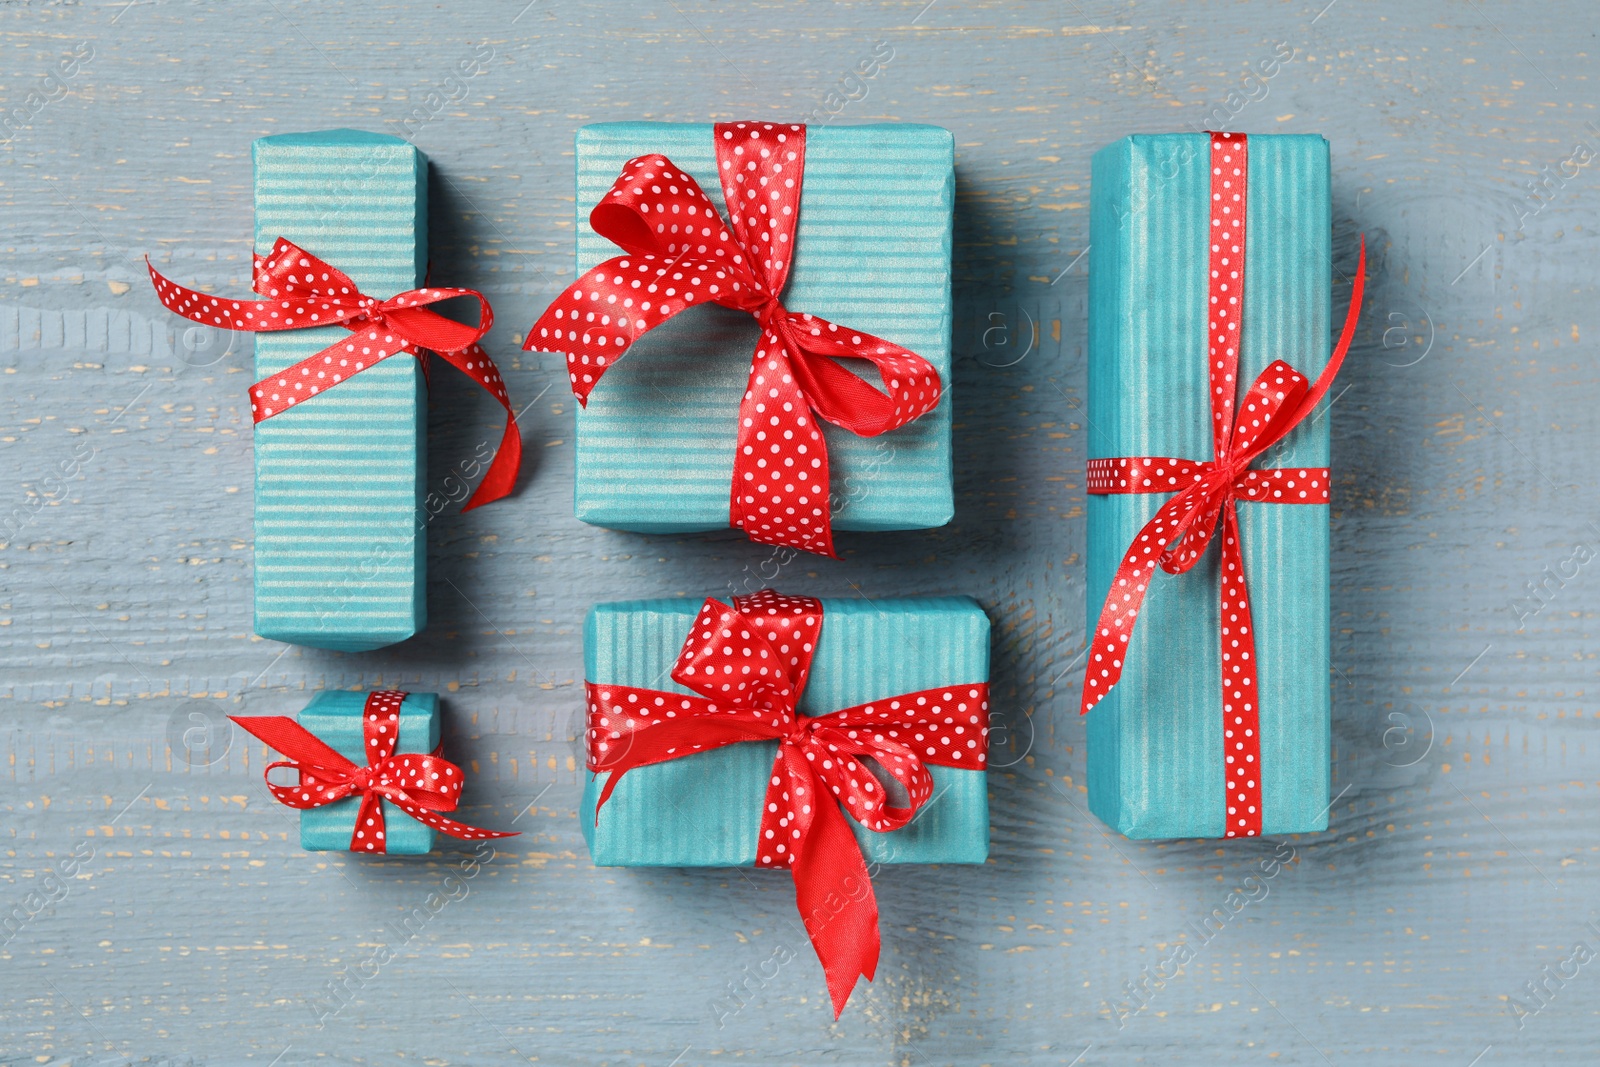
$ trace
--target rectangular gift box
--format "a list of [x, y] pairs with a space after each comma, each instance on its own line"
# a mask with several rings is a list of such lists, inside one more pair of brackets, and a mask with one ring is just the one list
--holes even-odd
[[[952, 134], [941, 128], [907, 123], [844, 127], [808, 127], [801, 209], [784, 305], [894, 341], [928, 360], [939, 373], [946, 393], [937, 408], [899, 430], [865, 439], [826, 423], [836, 530], [895, 530], [940, 527], [954, 515], [951, 442], [951, 261], [954, 182]], [[578, 518], [605, 527], [652, 533], [716, 530], [728, 527], [738, 408], [746, 389], [759, 330], [751, 314], [708, 304], [679, 316], [636, 341], [577, 412], [575, 509]], [[585, 126], [577, 133], [577, 275], [618, 254], [618, 248], [592, 230], [588, 216], [629, 159], [658, 151], [694, 177], [725, 219], [727, 211], [716, 167], [712, 125], [623, 122]]]
[[[1089, 454], [1091, 458], [1158, 456], [1213, 459], [1207, 355], [1211, 149], [1205, 134], [1133, 135], [1099, 150], [1092, 164], [1088, 369]], [[1180, 576], [1157, 572], [1144, 601], [1117, 686], [1089, 713], [1087, 779], [1090, 808], [1109, 825], [1131, 838], [1223, 837], [1225, 816], [1219, 616], [1219, 553], [1215, 544], [1192, 570]], [[1325, 830], [1330, 783], [1329, 552], [1327, 505], [1238, 504], [1242, 552], [1255, 626], [1259, 692], [1263, 834]], [[1238, 377], [1246, 385], [1277, 358], [1314, 380], [1330, 356], [1331, 213], [1328, 145], [1319, 135], [1250, 135], [1244, 291]], [[1093, 628], [1123, 553], [1170, 494], [1089, 495], [1087, 616]], [[1256, 465], [1276, 467], [1326, 467], [1329, 463], [1329, 419], [1311, 417], [1300, 424]]]
[[[632, 770], [622, 779], [595, 823], [595, 807], [608, 775], [589, 773], [579, 817], [595, 864], [602, 866], [753, 866], [763, 803], [777, 750], [776, 741], [742, 743]], [[874, 601], [822, 599], [824, 621], [799, 709], [806, 715], [825, 714], [876, 699], [934, 687], [988, 680], [989, 620], [977, 602], [965, 596]], [[585, 628], [585, 676], [592, 683], [634, 686], [690, 694], [668, 677], [701, 604], [682, 598], [600, 604], [590, 609]], [[907, 826], [889, 833], [874, 833], [847, 819], [870, 863], [982, 863], [987, 859], [989, 835], [986, 771], [929, 765], [934, 784], [934, 797]]]
[[[344, 651], [367, 651], [406, 639], [425, 627], [425, 539], [418, 529], [426, 465], [426, 406], [423, 377], [416, 358], [386, 359], [311, 401], [255, 426], [255, 633], [274, 640]], [[422, 284], [427, 256], [427, 158], [400, 138], [348, 129], [260, 138], [253, 144], [257, 251], [269, 250], [280, 235], [348, 274], [362, 291], [381, 299]], [[255, 344], [256, 377], [265, 379], [351, 334], [341, 326], [257, 334]]]
[[[368, 762], [362, 719], [368, 696], [366, 692], [326, 691], [318, 693], [296, 719], [301, 726], [358, 766], [365, 766]], [[303, 810], [300, 815], [301, 847], [308, 851], [348, 851], [361, 798], [353, 795], [325, 806]], [[440, 742], [440, 704], [436, 693], [409, 693], [401, 705], [396, 753], [432, 753]], [[435, 831], [391, 804], [384, 802], [387, 854], [421, 855], [433, 851]]]

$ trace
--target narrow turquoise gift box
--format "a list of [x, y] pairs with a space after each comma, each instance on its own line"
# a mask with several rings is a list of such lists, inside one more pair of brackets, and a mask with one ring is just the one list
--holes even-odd
[[[412, 694], [389, 689], [369, 692], [327, 691], [317, 694], [296, 720], [283, 716], [238, 716], [232, 721], [287, 758], [267, 764], [263, 776], [275, 800], [301, 811], [301, 846], [307, 850], [399, 855], [423, 855], [433, 850], [436, 831], [464, 840], [503, 838], [517, 834], [479, 829], [446, 817], [458, 807], [465, 781], [463, 770], [440, 755], [440, 703], [436, 694]], [[293, 781], [274, 780], [273, 772], [285, 769], [293, 773]]]
[[[577, 413], [575, 507], [578, 518], [597, 525], [654, 534], [742, 527], [755, 540], [831, 553], [831, 543], [762, 530], [755, 506], [741, 508], [747, 445], [764, 448], [745, 402], [765, 399], [751, 367], [776, 354], [804, 365], [806, 322], [773, 331], [770, 310], [821, 317], [817, 336], [842, 343], [819, 357], [878, 359], [881, 340], [929, 365], [938, 383], [924, 393], [927, 369], [903, 360], [878, 367], [893, 402], [872, 400], [825, 368], [793, 370], [803, 390], [777, 397], [786, 413], [817, 402], [827, 464], [823, 485], [801, 505], [830, 507], [833, 528], [862, 532], [940, 527], [953, 517], [951, 437], [951, 262], [954, 180], [952, 135], [942, 128], [907, 124], [838, 127], [622, 122], [585, 126], [577, 132], [576, 256], [579, 282], [531, 328], [525, 347], [573, 353], [573, 389], [584, 404]], [[756, 168], [756, 159], [734, 157], [745, 142], [764, 167], [798, 146], [796, 163], [760, 177], [760, 191], [787, 227], [775, 243], [788, 257], [764, 258], [770, 235], [735, 221], [727, 238], [711, 217], [729, 218], [718, 161]], [[584, 274], [619, 254], [615, 237], [627, 252], [656, 248], [662, 284], [641, 286], [619, 273], [599, 292], [586, 292]], [[770, 270], [744, 290], [761, 292], [737, 307], [738, 269], [718, 285], [710, 274], [722, 252], [737, 245]], [[686, 298], [697, 305], [672, 319], [685, 300], [673, 287], [703, 282]], [[626, 305], [622, 331], [608, 341], [604, 328]], [[680, 222], [699, 245], [674, 245]], [[782, 435], [806, 439], [803, 416]], [[771, 364], [786, 389], [794, 388], [784, 368]], [[662, 227], [659, 244], [648, 244], [650, 224]], [[630, 220], [617, 215], [622, 202], [638, 213]]]
[[[263, 637], [329, 649], [361, 652], [405, 640], [425, 625], [425, 376], [429, 358], [437, 356], [469, 377], [501, 404], [507, 419], [499, 445], [463, 511], [502, 498], [514, 490], [520, 468], [521, 438], [504, 381], [480, 342], [493, 324], [492, 308], [474, 289], [418, 284], [424, 276], [427, 160], [399, 138], [348, 130], [266, 137], [254, 142], [257, 248], [251, 286], [265, 300], [245, 299], [186, 288], [147, 264], [159, 302], [206, 329], [256, 333], [256, 381], [247, 390], [255, 432], [255, 631]], [[432, 311], [432, 304], [475, 299], [479, 323], [470, 326]], [[464, 478], [476, 475], [488, 441], [458, 471]], [[430, 493], [426, 511], [434, 514], [446, 503]]]
[[[263, 420], [255, 427], [255, 632], [264, 638], [346, 652], [371, 650], [404, 640], [426, 627], [426, 536], [419, 534], [426, 475], [426, 402], [421, 365], [414, 358], [389, 358], [366, 369], [284, 417]], [[346, 273], [360, 288], [381, 298], [422, 285], [427, 257], [427, 160], [421, 151], [399, 138], [351, 129], [263, 137], [254, 142], [256, 248], [266, 250], [282, 236]], [[338, 325], [257, 335], [254, 355], [258, 380], [279, 373], [350, 334]]]
[[870, 866], [882, 863], [983, 863], [988, 851], [987, 759], [989, 621], [976, 601], [963, 597], [868, 601], [814, 599], [763, 591], [725, 603], [651, 600], [596, 605], [585, 622], [588, 780], [579, 814], [595, 864], [606, 866], [749, 866], [790, 871], [801, 918], [823, 967], [836, 1018], [859, 976], [872, 980], [881, 948]]
[[1253, 836], [1325, 830], [1330, 802], [1328, 421], [1317, 409], [1348, 346], [1361, 296], [1359, 270], [1344, 333], [1330, 358], [1331, 228], [1328, 143], [1314, 135], [1171, 134], [1130, 136], [1097, 152], [1092, 168], [1088, 394], [1088, 650], [1083, 705], [1089, 711], [1087, 783], [1090, 808], [1105, 823], [1132, 838]]

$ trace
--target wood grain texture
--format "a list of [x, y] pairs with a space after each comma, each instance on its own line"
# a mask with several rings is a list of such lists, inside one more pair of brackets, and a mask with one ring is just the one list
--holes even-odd
[[[577, 3], [36, 2], [0, 7], [0, 637], [0, 969], [0, 1062], [17, 1063], [363, 1064], [1060, 1063], [1528, 1064], [1593, 1062], [1600, 1050], [1600, 973], [1570, 960], [1595, 934], [1600, 746], [1592, 743], [1600, 522], [1587, 455], [1600, 432], [1597, 108], [1592, 4], [1467, 1], [1151, 2]], [[572, 129], [597, 120], [929, 121], [953, 130], [957, 145], [957, 518], [946, 529], [841, 537], [845, 560], [791, 563], [781, 586], [822, 596], [971, 593], [992, 613], [999, 750], [992, 779], [993, 854], [985, 868], [888, 868], [877, 881], [885, 944], [878, 977], [834, 1024], [783, 878], [761, 872], [594, 869], [576, 824], [581, 618], [594, 600], [721, 593], [760, 581], [765, 551], [728, 534], [652, 538], [588, 528], [571, 517], [571, 403], [554, 359], [520, 354], [515, 342], [572, 269]], [[1084, 308], [1090, 153], [1117, 136], [1225, 123], [1234, 130], [1323, 132], [1333, 144], [1336, 279], [1353, 269], [1358, 231], [1373, 250], [1371, 304], [1334, 405], [1335, 806], [1329, 833], [1289, 841], [1294, 857], [1235, 915], [1225, 903], [1274, 844], [1131, 843], [1108, 835], [1084, 808], [1082, 724], [1073, 713], [1083, 629]], [[515, 501], [431, 523], [429, 632], [365, 656], [289, 648], [250, 636], [249, 344], [189, 334], [148, 291], [141, 256], [218, 293], [247, 291], [252, 137], [336, 125], [407, 133], [431, 158], [433, 276], [487, 291], [498, 313], [490, 344], [526, 414], [530, 467]], [[260, 788], [261, 748], [199, 725], [226, 712], [293, 713], [316, 688], [383, 685], [443, 694], [448, 751], [473, 771], [465, 819], [528, 831], [466, 873], [467, 851], [378, 863], [298, 850], [294, 818]], [[441, 371], [430, 408], [431, 476], [439, 480], [499, 431], [493, 404]], [[879, 41], [894, 55], [871, 80], [849, 78]], [[1248, 73], [1283, 42], [1294, 52], [1268, 80]], [[449, 80], [489, 47], [482, 74]]]

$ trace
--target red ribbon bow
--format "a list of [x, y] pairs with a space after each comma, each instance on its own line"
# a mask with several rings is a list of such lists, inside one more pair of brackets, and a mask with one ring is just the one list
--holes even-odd
[[386, 853], [386, 826], [382, 800], [388, 800], [406, 814], [449, 836], [471, 840], [515, 837], [518, 833], [480, 830], [434, 813], [455, 811], [465, 778], [460, 768], [436, 754], [407, 753], [395, 756], [401, 706], [407, 694], [400, 691], [374, 691], [368, 695], [362, 715], [368, 762], [364, 767], [351, 762], [290, 718], [282, 716], [230, 717], [234, 722], [289, 759], [268, 764], [263, 777], [280, 767], [293, 767], [299, 774], [298, 785], [278, 785], [267, 779], [268, 788], [279, 802], [297, 809], [317, 808], [357, 794], [361, 799], [349, 850]]
[[[160, 303], [171, 311], [203, 325], [250, 332], [265, 332], [342, 325], [355, 336], [339, 341], [283, 371], [256, 382], [249, 391], [254, 422], [259, 423], [397, 354], [408, 353], [421, 360], [426, 373], [428, 352], [436, 353], [474, 380], [505, 408], [507, 421], [500, 445], [491, 466], [463, 512], [510, 494], [520, 470], [521, 437], [502, 378], [494, 362], [478, 343], [494, 323], [488, 299], [474, 289], [426, 288], [404, 291], [382, 302], [361, 292], [348, 276], [280, 236], [268, 257], [255, 256], [253, 288], [268, 300], [232, 300], [181, 287], [146, 263]], [[430, 305], [466, 295], [478, 299], [480, 324], [472, 328], [427, 309]]]
[[[627, 771], [739, 742], [777, 740], [780, 744], [763, 807], [755, 866], [792, 870], [800, 913], [823, 968], [837, 1019], [860, 975], [872, 981], [879, 954], [878, 913], [866, 862], [838, 804], [867, 829], [885, 833], [907, 825], [933, 793], [927, 764], [983, 770], [987, 759], [988, 683], [959, 684], [891, 697], [815, 717], [797, 713], [823, 620], [821, 601], [766, 591], [734, 598], [733, 608], [708, 598], [693, 625], [670, 677], [699, 695], [585, 682], [589, 707], [587, 766], [592, 772], [610, 772], [596, 808], [595, 818]], [[908, 791], [909, 805], [894, 806], [880, 781], [857, 760], [865, 755]]]
[[[927, 360], [891, 342], [783, 307], [781, 298], [790, 269], [801, 203], [806, 137], [805, 125], [740, 122], [715, 125], [715, 149], [731, 230], [693, 177], [659, 153], [633, 158], [589, 216], [592, 228], [627, 252], [590, 270], [548, 308], [528, 333], [524, 349], [565, 352], [574, 395], [582, 406], [604, 373], [640, 336], [697, 303], [712, 302], [754, 314], [763, 329], [740, 410], [730, 502], [730, 523], [754, 541], [834, 556], [830, 513], [828, 452], [813, 415], [862, 436], [875, 436], [900, 427], [935, 408], [942, 394], [939, 374]], [[886, 393], [834, 362], [841, 358], [867, 359], [878, 368]]]
[[1248, 165], [1248, 141], [1244, 134], [1212, 133], [1209, 359], [1215, 457], [1212, 462], [1160, 457], [1093, 459], [1088, 464], [1087, 491], [1093, 494], [1174, 492], [1134, 539], [1116, 574], [1090, 640], [1092, 652], [1082, 691], [1081, 713], [1088, 713], [1119, 680], [1138, 611], [1156, 565], [1169, 574], [1185, 573], [1198, 562], [1222, 522], [1220, 623], [1228, 837], [1260, 835], [1262, 826], [1259, 708], [1253, 626], [1237, 523], [1237, 503], [1327, 504], [1328, 468], [1250, 469], [1252, 462], [1307, 417], [1330, 387], [1353, 338], [1364, 288], [1365, 260], [1364, 238], [1345, 323], [1324, 370], [1314, 384], [1283, 360], [1275, 360], [1251, 385], [1237, 414], [1234, 409], [1244, 278]]

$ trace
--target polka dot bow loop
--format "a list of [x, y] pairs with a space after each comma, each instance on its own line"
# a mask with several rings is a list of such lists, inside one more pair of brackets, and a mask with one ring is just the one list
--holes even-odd
[[369, 763], [361, 767], [350, 761], [289, 718], [281, 716], [232, 717], [233, 721], [289, 759], [268, 764], [265, 775], [282, 766], [298, 771], [299, 782], [286, 786], [267, 780], [268, 789], [279, 802], [299, 810], [320, 807], [356, 794], [361, 798], [349, 849], [354, 852], [386, 853], [386, 827], [383, 801], [388, 801], [413, 818], [449, 836], [469, 840], [511, 837], [517, 833], [481, 830], [437, 814], [456, 810], [465, 778], [460, 768], [436, 754], [410, 753], [395, 755], [401, 706], [407, 694], [399, 691], [375, 691], [368, 695], [361, 719]]
[[[632, 769], [736, 743], [779, 741], [758, 830], [755, 866], [791, 870], [801, 913], [823, 966], [837, 1017], [860, 975], [872, 980], [879, 952], [876, 905], [864, 857], [843, 815], [878, 833], [903, 828], [932, 796], [930, 765], [983, 769], [987, 756], [988, 684], [968, 683], [895, 696], [820, 716], [800, 715], [798, 708], [823, 624], [822, 602], [766, 590], [726, 605], [708, 598], [693, 623], [671, 677], [696, 695], [589, 682], [588, 769], [609, 774], [596, 807], [596, 819], [624, 775]], [[891, 796], [891, 782], [905, 797]]]
[[1254, 633], [1237, 517], [1237, 503], [1327, 504], [1330, 472], [1325, 468], [1251, 469], [1252, 463], [1310, 415], [1332, 384], [1352, 341], [1364, 290], [1365, 248], [1363, 239], [1346, 321], [1324, 369], [1314, 384], [1281, 358], [1270, 364], [1235, 403], [1243, 307], [1248, 165], [1248, 142], [1244, 134], [1212, 133], [1207, 355], [1214, 449], [1210, 462], [1170, 457], [1095, 458], [1088, 462], [1087, 489], [1095, 495], [1172, 493], [1132, 541], [1120, 563], [1091, 636], [1079, 711], [1086, 713], [1108, 695], [1120, 678], [1140, 607], [1156, 568], [1181, 575], [1198, 564], [1220, 526], [1222, 534], [1219, 598], [1227, 836], [1256, 836], [1262, 828], [1259, 709]]
[[[474, 289], [428, 288], [404, 291], [384, 301], [365, 295], [347, 275], [280, 236], [269, 255], [254, 257], [253, 287], [265, 300], [232, 300], [190, 290], [161, 275], [147, 260], [147, 267], [159, 301], [169, 310], [204, 326], [248, 332], [270, 332], [340, 325], [352, 335], [249, 387], [254, 423], [277, 416], [393, 356], [407, 353], [423, 361], [432, 352], [455, 366], [496, 399], [508, 417], [500, 445], [485, 477], [462, 510], [468, 510], [508, 495], [515, 485], [521, 462], [521, 437], [503, 379], [480, 342], [494, 323], [488, 299]], [[464, 296], [478, 300], [479, 325], [469, 327], [430, 310], [430, 305]]]
[[[753, 540], [833, 556], [827, 451], [818, 418], [862, 436], [876, 436], [904, 425], [938, 406], [942, 386], [936, 369], [920, 356], [881, 338], [785, 308], [781, 301], [793, 258], [803, 188], [806, 136], [805, 125], [740, 122], [715, 125], [715, 150], [729, 221], [726, 225], [693, 177], [658, 153], [632, 159], [589, 217], [594, 230], [627, 252], [591, 269], [551, 305], [529, 331], [525, 349], [566, 353], [572, 392], [583, 405], [600, 379], [638, 337], [694, 305], [713, 302], [754, 314], [763, 328], [740, 409], [730, 501], [731, 524]], [[862, 359], [874, 364], [881, 388], [840, 365], [838, 359]]]

